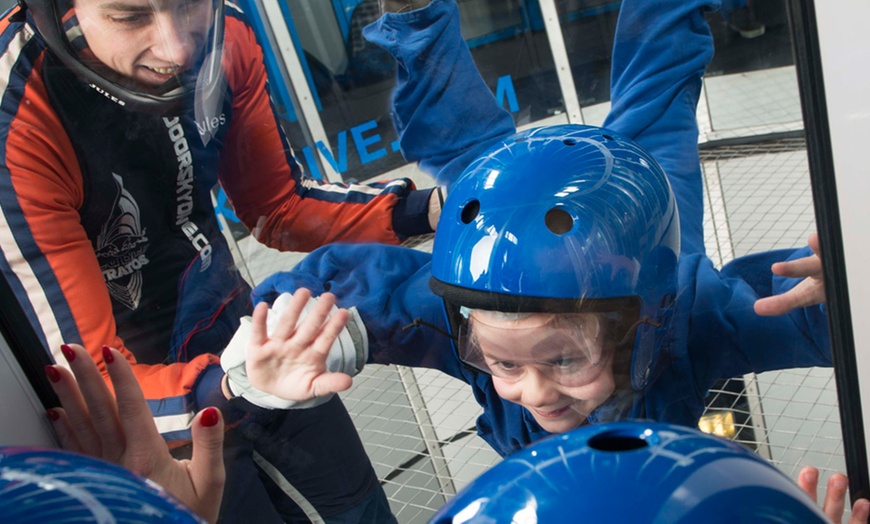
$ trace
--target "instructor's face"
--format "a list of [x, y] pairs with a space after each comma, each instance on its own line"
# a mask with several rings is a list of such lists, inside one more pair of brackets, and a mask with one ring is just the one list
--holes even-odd
[[202, 49], [211, 25], [212, 4], [210, 0], [75, 0], [75, 12], [90, 52], [100, 63], [139, 85], [151, 87], [158, 87], [190, 67]]

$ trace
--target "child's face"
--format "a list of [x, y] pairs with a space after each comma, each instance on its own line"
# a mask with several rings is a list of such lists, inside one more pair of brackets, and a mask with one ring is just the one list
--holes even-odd
[[510, 320], [493, 313], [478, 310], [472, 313], [471, 324], [473, 344], [491, 373], [494, 386], [501, 397], [522, 406], [530, 412], [542, 428], [552, 433], [560, 433], [576, 428], [584, 423], [591, 412], [603, 403], [615, 392], [615, 382], [612, 367], [614, 350], [604, 331], [600, 316], [591, 313], [566, 315], [534, 314], [522, 318]]

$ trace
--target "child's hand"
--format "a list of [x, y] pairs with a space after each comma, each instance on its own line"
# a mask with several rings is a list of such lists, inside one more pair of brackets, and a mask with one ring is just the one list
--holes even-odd
[[818, 255], [819, 251], [819, 243], [817, 233], [812, 233], [808, 239], [808, 243], [814, 254], [800, 259], [773, 264], [772, 271], [775, 275], [794, 278], [804, 277], [804, 280], [785, 293], [757, 300], [754, 307], [756, 314], [763, 316], [773, 316], [785, 314], [794, 309], [823, 303], [826, 299], [822, 270], [821, 260]]
[[[841, 474], [834, 474], [829, 478], [824, 502], [822, 509], [826, 516], [835, 524], [840, 524], [844, 513], [848, 480], [846, 476]], [[817, 503], [817, 489], [819, 477], [819, 472], [815, 467], [807, 466], [800, 471], [797, 482], [798, 486], [811, 497], [813, 501]], [[870, 516], [870, 502], [866, 499], [859, 499], [853, 506], [848, 524], [862, 524], [867, 523]]]
[[111, 379], [117, 400], [112, 394], [90, 355], [82, 346], [72, 344], [62, 349], [76, 378], [62, 366], [46, 366], [46, 373], [64, 408], [51, 408], [48, 412], [63, 448], [75, 452], [83, 453], [115, 463], [156, 482], [211, 523], [217, 519], [225, 478], [222, 449], [223, 445], [223, 420], [219, 410], [213, 407], [202, 410], [191, 422], [193, 453], [191, 460], [176, 460], [170, 455], [166, 443], [159, 434], [140, 387], [129, 364], [120, 352], [103, 347], [103, 359]]
[[328, 372], [326, 364], [328, 355], [333, 344], [348, 321], [348, 311], [339, 308], [331, 317], [327, 318], [335, 303], [335, 296], [329, 293], [321, 295], [313, 308], [297, 326], [301, 313], [311, 295], [307, 289], [299, 289], [293, 294], [271, 336], [267, 335], [267, 304], [261, 303], [255, 309], [253, 315], [252, 337], [249, 342], [246, 364], [247, 376], [251, 386], [263, 392], [287, 400], [301, 401], [347, 390], [352, 384], [352, 376], [342, 373]]

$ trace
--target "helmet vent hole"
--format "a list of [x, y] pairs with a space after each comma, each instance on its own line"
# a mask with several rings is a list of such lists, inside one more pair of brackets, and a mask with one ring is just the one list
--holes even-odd
[[602, 135], [602, 136], [604, 139], [610, 141], [615, 139], [610, 135], [606, 134], [604, 134]]
[[624, 452], [638, 450], [646, 448], [648, 444], [644, 439], [637, 437], [618, 434], [611, 432], [593, 436], [588, 443], [589, 447], [597, 451], [612, 452]]
[[574, 224], [573, 218], [565, 210], [558, 208], [553, 208], [546, 213], [545, 218], [545, 223], [548, 229], [553, 233], [557, 235], [562, 235], [571, 230]]
[[571, 138], [568, 138], [563, 140], [563, 144], [567, 146], [573, 146], [577, 144], [577, 142], [576, 140]]
[[461, 221], [466, 224], [470, 223], [478, 216], [480, 209], [480, 202], [477, 200], [472, 200], [466, 204], [462, 210], [461, 215]]

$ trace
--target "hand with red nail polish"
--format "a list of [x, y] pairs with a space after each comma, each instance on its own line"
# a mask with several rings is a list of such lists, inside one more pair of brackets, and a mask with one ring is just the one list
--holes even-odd
[[[848, 487], [848, 479], [844, 474], [836, 473], [829, 477], [824, 502], [822, 506], [822, 510], [832, 523], [841, 524], [846, 503], [846, 495]], [[817, 492], [819, 477], [819, 472], [817, 468], [808, 465], [799, 472], [797, 483], [799, 487], [811, 497], [814, 502], [818, 503]], [[866, 524], [870, 515], [870, 502], [866, 499], [858, 499], [853, 506], [847, 524]]]
[[164, 440], [159, 434], [140, 387], [127, 360], [114, 349], [103, 347], [103, 358], [114, 388], [114, 397], [90, 355], [81, 345], [70, 344], [61, 348], [73, 373], [60, 366], [47, 366], [46, 372], [52, 387], [61, 400], [63, 408], [52, 408], [48, 413], [62, 446], [68, 450], [83, 453], [118, 464], [158, 483], [208, 521], [215, 522], [218, 515], [225, 479], [223, 456], [224, 423], [220, 411], [214, 408], [207, 408], [198, 413], [191, 424], [193, 451], [192, 460], [176, 460], [171, 456]]

